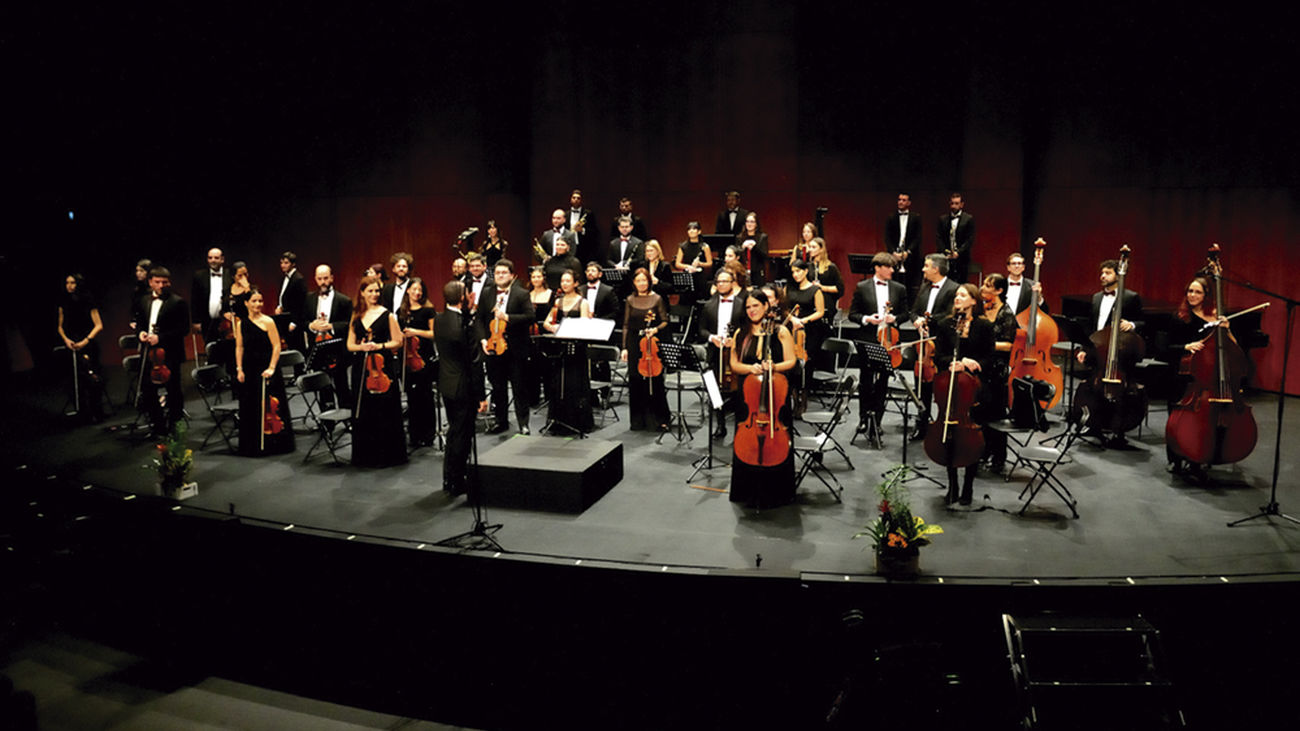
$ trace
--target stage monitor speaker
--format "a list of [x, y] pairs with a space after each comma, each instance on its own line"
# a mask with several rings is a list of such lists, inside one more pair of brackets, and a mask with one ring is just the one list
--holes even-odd
[[514, 436], [481, 456], [479, 462], [482, 494], [485, 504], [493, 506], [580, 513], [604, 496], [623, 476], [623, 452], [621, 443], [595, 439], [566, 439], [536, 436]]

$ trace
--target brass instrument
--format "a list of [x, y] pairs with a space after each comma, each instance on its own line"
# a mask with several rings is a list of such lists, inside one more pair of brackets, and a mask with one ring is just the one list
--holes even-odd
[[533, 249], [534, 253], [538, 258], [541, 263], [545, 263], [550, 257], [545, 251], [544, 249], [540, 244], [537, 238], [534, 238], [533, 243]]
[[575, 225], [574, 224], [573, 230], [577, 233], [582, 234], [580, 233], [584, 233], [578, 230], [584, 226], [587, 218], [587, 212], [584, 211]]

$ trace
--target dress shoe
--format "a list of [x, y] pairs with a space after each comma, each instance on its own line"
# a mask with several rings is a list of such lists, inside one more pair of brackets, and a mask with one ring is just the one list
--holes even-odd
[[727, 432], [725, 426], [720, 426], [716, 428], [712, 434], [712, 437], [717, 440], [725, 439]]
[[927, 432], [929, 424], [927, 423], [919, 423], [909, 438], [913, 441], [924, 441]]
[[504, 433], [509, 429], [508, 423], [503, 421], [498, 423], [486, 432], [488, 435], [496, 435]]
[[961, 506], [971, 506], [973, 501], [971, 493], [963, 493], [958, 501]]
[[528, 426], [521, 426], [517, 432], [521, 435], [527, 436], [531, 434], [530, 430]]

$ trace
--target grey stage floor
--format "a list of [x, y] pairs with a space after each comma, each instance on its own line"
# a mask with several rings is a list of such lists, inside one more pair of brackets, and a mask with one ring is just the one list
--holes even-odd
[[[946, 511], [941, 489], [923, 480], [913, 483], [914, 511], [945, 530], [923, 554], [924, 575], [952, 580], [1039, 578], [1233, 577], [1300, 572], [1300, 526], [1272, 517], [1229, 528], [1226, 522], [1256, 513], [1268, 501], [1274, 453], [1276, 397], [1264, 395], [1253, 400], [1261, 438], [1254, 452], [1244, 463], [1213, 469], [1210, 484], [1193, 484], [1166, 473], [1163, 435], [1165, 412], [1154, 408], [1142, 433], [1129, 434], [1133, 449], [1117, 452], [1080, 444], [1073, 450], [1074, 462], [1057, 470], [1079, 502], [1077, 520], [1054, 495], [1044, 491], [1022, 517], [1018, 495], [1028, 476], [1022, 468], [1010, 481], [983, 473], [975, 483], [976, 504], [972, 510]], [[901, 417], [887, 414], [884, 450], [849, 446], [853, 471], [835, 456], [826, 461], [845, 486], [842, 505], [811, 476], [804, 482], [794, 505], [763, 511], [744, 509], [728, 500], [729, 469], [723, 466], [688, 483], [693, 461], [706, 453], [704, 430], [681, 442], [628, 431], [625, 420], [608, 422], [591, 436], [624, 442], [624, 479], [591, 508], [577, 515], [493, 508], [488, 517], [504, 526], [496, 536], [507, 552], [688, 568], [841, 574], [870, 574], [873, 557], [853, 534], [873, 518], [877, 499], [872, 488], [884, 471], [901, 460]], [[379, 470], [333, 466], [326, 455], [301, 464], [310, 437], [299, 434], [297, 454], [257, 460], [228, 455], [221, 444], [197, 453], [195, 474], [201, 493], [187, 504], [269, 521], [429, 544], [470, 528], [473, 517], [463, 498], [451, 498], [441, 491], [442, 456], [435, 448], [418, 450], [407, 465]], [[101, 426], [75, 425], [59, 415], [62, 394], [51, 388], [11, 388], [4, 432], [13, 463], [93, 484], [142, 493], [152, 492], [151, 444]], [[1291, 402], [1285, 425], [1278, 502], [1300, 515], [1293, 436], [1300, 425], [1300, 404]], [[206, 431], [208, 423], [202, 403], [190, 401], [194, 437]], [[512, 436], [479, 436], [481, 453]], [[908, 452], [913, 463], [927, 463], [917, 443]], [[846, 445], [853, 434], [851, 423], [835, 434]], [[718, 457], [730, 458], [730, 439], [715, 448]]]

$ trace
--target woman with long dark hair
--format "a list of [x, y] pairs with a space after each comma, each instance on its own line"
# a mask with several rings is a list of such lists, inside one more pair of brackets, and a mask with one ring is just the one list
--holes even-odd
[[100, 421], [103, 417], [102, 381], [100, 374], [100, 355], [97, 337], [103, 330], [102, 320], [95, 301], [85, 289], [84, 278], [78, 273], [66, 275], [64, 282], [65, 291], [58, 307], [57, 331], [63, 343], [72, 355], [76, 373], [69, 382], [73, 403], [78, 414], [86, 413], [92, 421]]
[[347, 340], [347, 350], [357, 354], [354, 370], [355, 403], [351, 405], [354, 412], [352, 459], [353, 465], [382, 467], [406, 462], [407, 456], [401, 414], [401, 398], [396, 383], [398, 378], [397, 355], [403, 341], [400, 326], [395, 315], [381, 304], [381, 280], [375, 276], [366, 276], [359, 283], [357, 304], [352, 317]]
[[396, 317], [402, 328], [403, 346], [400, 352], [403, 364], [399, 369], [403, 374], [403, 386], [407, 394], [408, 438], [412, 448], [432, 446], [436, 436], [437, 420], [437, 407], [434, 384], [437, 372], [437, 356], [434, 346], [434, 328], [433, 321], [436, 311], [429, 303], [425, 284], [420, 277], [412, 277], [408, 284], [405, 297]]
[[264, 301], [262, 293], [255, 287], [249, 287], [245, 315], [234, 321], [234, 344], [237, 382], [241, 384], [240, 399], [238, 453], [246, 457], [291, 452], [294, 448], [294, 438], [288, 401], [278, 363], [281, 338], [274, 320], [263, 312]]
[[[731, 356], [731, 371], [740, 378], [741, 394], [747, 393], [747, 381], [759, 378], [764, 379], [757, 391], [767, 389], [768, 379], [785, 380], [785, 375], [795, 367], [794, 342], [789, 329], [769, 318], [770, 305], [767, 297], [757, 288], [747, 294], [745, 300], [746, 324], [737, 336]], [[794, 494], [794, 472], [793, 449], [787, 449], [784, 460], [770, 464], [751, 464], [740, 452], [740, 448], [733, 441], [732, 476], [729, 500], [763, 508], [772, 507], [791, 502]], [[780, 402], [769, 404], [768, 418], [777, 419], [788, 437], [791, 421], [789, 397]], [[742, 441], [741, 431], [752, 428], [750, 419], [758, 415], [750, 413], [749, 405], [742, 399], [738, 421], [736, 441]]]

